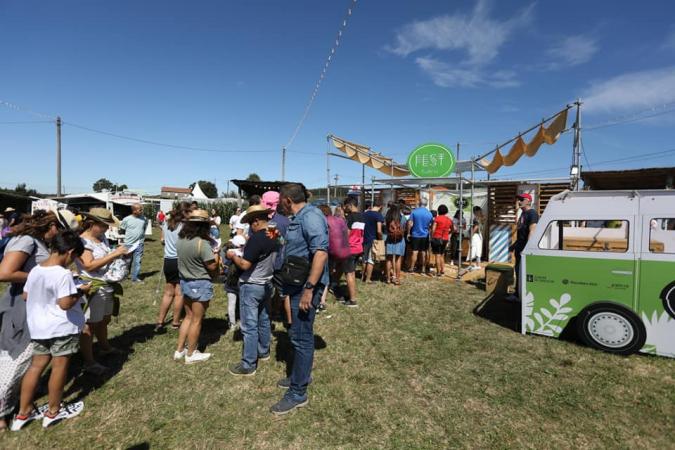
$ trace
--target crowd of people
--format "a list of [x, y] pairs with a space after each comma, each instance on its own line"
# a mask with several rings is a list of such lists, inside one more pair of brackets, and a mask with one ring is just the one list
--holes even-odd
[[[228, 368], [233, 376], [254, 376], [259, 363], [270, 358], [271, 319], [275, 313], [281, 316], [288, 330], [294, 356], [290, 374], [276, 383], [287, 391], [270, 412], [282, 415], [307, 404], [314, 349], [313, 326], [316, 314], [325, 309], [328, 291], [347, 308], [359, 307], [357, 269], [364, 284], [378, 280], [397, 286], [402, 283], [404, 271], [443, 276], [447, 251], [460, 251], [455, 238], [466, 231], [463, 223], [449, 218], [446, 204], [431, 212], [423, 198], [412, 211], [404, 201], [389, 203], [385, 208], [376, 200], [360, 208], [356, 197], [348, 197], [337, 207], [309, 205], [309, 194], [301, 184], [290, 183], [261, 196], [251, 196], [247, 210], [238, 209], [229, 220], [231, 232], [228, 240], [220, 237], [221, 218], [213, 211], [200, 210], [196, 203], [182, 203], [159, 219], [164, 252], [163, 271], [165, 286], [153, 331], [164, 334], [169, 326], [178, 332], [173, 359], [189, 365], [208, 361], [212, 354], [200, 351], [199, 340], [204, 319], [214, 295], [214, 283], [223, 283], [228, 305], [228, 328], [237, 328], [237, 312], [243, 345], [240, 361]], [[129, 216], [120, 221], [106, 208], [94, 208], [78, 217], [68, 210], [38, 211], [32, 215], [12, 219], [0, 264], [0, 281], [11, 283], [0, 304], [1, 323], [0, 336], [0, 429], [8, 426], [6, 419], [19, 405], [10, 429], [18, 430], [33, 420], [42, 419], [44, 428], [81, 413], [84, 403], [61, 404], [69, 360], [77, 352], [82, 354], [83, 370], [96, 376], [106, 373], [105, 356], [122, 352], [108, 342], [108, 323], [118, 313], [121, 281], [129, 275], [132, 283], [142, 283], [141, 268], [147, 222], [141, 205], [133, 205]], [[482, 210], [474, 208], [472, 225], [469, 231], [471, 267], [479, 267], [482, 244]], [[51, 362], [48, 404], [38, 408], [32, 401], [41, 374]], [[117, 227], [124, 235], [121, 245], [113, 247], [105, 236], [111, 226]], [[99, 343], [95, 359], [93, 343], [95, 339]]]

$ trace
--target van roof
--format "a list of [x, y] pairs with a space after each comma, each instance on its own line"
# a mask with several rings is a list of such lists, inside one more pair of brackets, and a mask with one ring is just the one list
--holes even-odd
[[577, 219], [600, 217], [611, 219], [620, 215], [636, 215], [641, 208], [643, 212], [663, 211], [663, 212], [675, 210], [675, 190], [620, 190], [602, 191], [564, 191], [552, 197], [547, 206], [545, 214], [553, 214], [574, 215]]

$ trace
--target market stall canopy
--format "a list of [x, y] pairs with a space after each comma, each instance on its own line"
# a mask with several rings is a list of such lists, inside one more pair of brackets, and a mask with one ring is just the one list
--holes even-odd
[[405, 164], [398, 164], [392, 158], [388, 158], [377, 152], [372, 151], [369, 147], [340, 138], [336, 136], [330, 135], [329, 137], [335, 147], [346, 154], [348, 158], [361, 164], [366, 165], [379, 171], [387, 175], [398, 177], [409, 176], [410, 172]]
[[198, 182], [195, 182], [195, 184], [192, 190], [192, 198], [196, 200], [203, 199], [208, 199], [208, 198], [203, 192]]
[[503, 166], [512, 166], [524, 155], [531, 157], [535, 155], [543, 143], [551, 145], [556, 142], [566, 127], [567, 114], [568, 110], [566, 109], [554, 117], [549, 127], [544, 127], [543, 122], [539, 127], [537, 132], [531, 141], [527, 143], [519, 136], [506, 155], [502, 155], [499, 149], [496, 150], [491, 161], [481, 159], [480, 163], [488, 173], [492, 174], [496, 172]]

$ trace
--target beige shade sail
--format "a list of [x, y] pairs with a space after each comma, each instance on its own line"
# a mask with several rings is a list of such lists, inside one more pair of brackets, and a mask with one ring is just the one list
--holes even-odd
[[543, 143], [550, 145], [554, 144], [558, 139], [566, 126], [567, 114], [567, 109], [556, 116], [548, 127], [544, 127], [543, 124], [538, 128], [537, 132], [530, 142], [526, 144], [524, 140], [519, 136], [506, 155], [502, 155], [499, 149], [495, 152], [491, 161], [483, 159], [479, 162], [488, 173], [492, 174], [504, 166], [512, 166], [524, 155], [531, 157], [535, 155]]
[[400, 177], [409, 176], [410, 173], [406, 166], [395, 162], [392, 158], [388, 158], [379, 153], [373, 151], [368, 147], [331, 135], [330, 138], [334, 146], [339, 150], [346, 154], [347, 157], [361, 164], [366, 165], [390, 176]]

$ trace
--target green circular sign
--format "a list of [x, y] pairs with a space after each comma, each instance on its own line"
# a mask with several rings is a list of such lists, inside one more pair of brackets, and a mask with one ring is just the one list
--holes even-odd
[[456, 161], [455, 157], [451, 150], [440, 144], [432, 143], [428, 143], [417, 147], [410, 154], [408, 158], [407, 164], [410, 171], [413, 176], [426, 178], [439, 177], [444, 177], [451, 173], [455, 167]]

